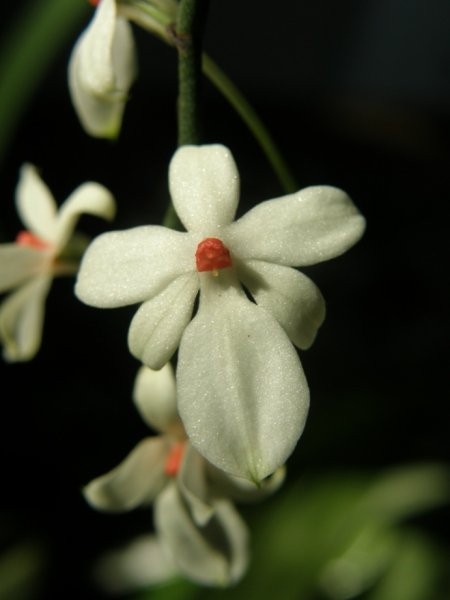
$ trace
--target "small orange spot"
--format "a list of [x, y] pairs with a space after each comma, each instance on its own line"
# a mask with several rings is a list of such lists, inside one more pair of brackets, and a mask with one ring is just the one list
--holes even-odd
[[18, 245], [22, 246], [26, 246], [42, 250], [50, 248], [51, 244], [41, 239], [27, 230], [21, 230], [17, 235], [15, 240]]
[[93, 6], [97, 6], [100, 2], [100, 0], [88, 0], [89, 3]]
[[224, 245], [220, 239], [214, 238], [207, 238], [198, 244], [195, 256], [196, 258], [196, 267], [199, 272], [212, 271], [214, 276], [218, 275], [217, 271], [226, 268], [231, 267], [232, 263], [231, 257], [228, 248]]
[[165, 462], [164, 469], [165, 474], [170, 477], [175, 477], [179, 471], [183, 457], [185, 448], [185, 442], [177, 442], [171, 448]]

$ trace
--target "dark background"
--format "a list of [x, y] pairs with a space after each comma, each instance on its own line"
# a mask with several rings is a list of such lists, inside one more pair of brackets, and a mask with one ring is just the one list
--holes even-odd
[[[371, 470], [416, 461], [448, 461], [448, 317], [448, 183], [450, 148], [450, 4], [445, 0], [426, 3], [418, 0], [288, 1], [278, 4], [258, 0], [212, 2], [204, 46], [250, 99], [273, 134], [301, 186], [329, 183], [346, 189], [369, 223], [363, 240], [344, 256], [307, 270], [325, 296], [329, 313], [313, 348], [301, 356], [313, 395], [306, 431], [289, 463], [289, 480], [296, 481], [306, 472], [327, 472], [339, 468]], [[28, 364], [1, 365], [2, 407], [0, 437], [2, 464], [0, 522], [3, 526], [3, 548], [17, 539], [40, 540], [47, 561], [42, 597], [69, 597], [64, 585], [70, 580], [73, 598], [101, 597], [89, 586], [89, 563], [101, 550], [151, 526], [148, 513], [106, 517], [89, 510], [78, 491], [83, 484], [117, 464], [147, 431], [131, 404], [131, 391], [138, 364], [127, 352], [126, 335], [133, 307], [104, 312], [83, 305], [73, 298], [73, 281], [57, 280], [48, 299], [44, 341], [40, 354]], [[1, 241], [11, 241], [20, 227], [12, 201], [20, 165], [26, 161], [36, 164], [59, 203], [83, 180], [99, 180], [115, 193], [119, 210], [113, 229], [160, 222], [168, 199], [167, 166], [176, 145], [176, 57], [172, 49], [137, 30], [140, 71], [124, 120], [122, 135], [116, 144], [89, 138], [80, 128], [71, 105], [66, 84], [66, 65], [77, 31], [53, 62], [17, 129], [1, 167]], [[241, 213], [257, 202], [283, 194], [261, 151], [234, 112], [209, 83], [205, 81], [203, 101], [204, 142], [222, 142], [232, 150], [242, 175]], [[440, 510], [424, 525], [445, 544], [449, 537], [448, 511]], [[107, 229], [104, 223], [83, 216], [79, 229], [95, 234]]]

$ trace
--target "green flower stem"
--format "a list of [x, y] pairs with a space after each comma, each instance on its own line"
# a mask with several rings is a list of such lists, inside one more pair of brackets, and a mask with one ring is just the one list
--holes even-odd
[[[235, 84], [205, 52], [201, 57], [201, 65], [204, 74], [235, 110], [256, 139], [279, 181], [281, 186], [286, 193], [291, 193], [299, 189], [297, 183], [270, 133], [255, 110]], [[170, 45], [175, 45], [181, 53], [185, 46], [182, 35], [176, 35], [183, 30], [189, 32], [197, 2], [181, 2], [177, 30], [169, 25], [172, 18], [172, 11], [161, 12], [139, 4], [139, 9], [135, 13], [125, 12], [123, 8], [127, 0], [122, 0], [122, 12], [129, 18], [145, 29], [157, 34], [164, 41]], [[199, 137], [198, 130], [198, 117], [195, 113], [195, 94], [198, 94], [198, 71], [194, 68], [194, 78], [191, 78], [189, 72], [192, 65], [189, 57], [186, 61], [180, 54], [180, 100], [179, 104], [180, 122], [180, 145], [184, 143], [196, 143], [192, 141]], [[185, 111], [186, 108], [191, 108], [192, 112]], [[155, 22], [159, 24], [156, 32]], [[188, 124], [197, 123], [194, 127]], [[197, 54], [194, 59], [199, 60]], [[183, 4], [183, 14], [181, 10]]]
[[296, 191], [298, 186], [295, 180], [272, 137], [262, 121], [256, 112], [245, 97], [231, 80], [208, 55], [203, 54], [202, 61], [202, 68], [204, 73], [211, 82], [228, 101], [242, 119], [254, 136], [272, 167], [283, 189], [288, 193]]
[[[178, 145], [199, 144], [201, 139], [200, 130], [200, 113], [199, 109], [202, 54], [202, 39], [204, 26], [209, 0], [181, 0], [179, 6], [177, 20], [171, 39], [178, 52], [178, 80], [179, 84], [177, 104], [178, 120]], [[180, 223], [172, 204], [170, 204], [163, 219], [163, 225], [179, 229]]]
[[178, 78], [179, 82], [178, 99], [178, 145], [193, 144], [200, 143], [199, 91], [201, 76], [202, 48], [202, 37], [209, 0], [181, 0], [179, 6], [176, 25], [174, 33], [174, 42], [178, 52]]
[[[278, 179], [285, 193], [295, 192], [299, 187], [296, 181], [268, 130], [254, 109], [245, 97], [231, 80], [207, 54], [202, 54], [202, 70], [205, 75], [218, 90], [228, 101], [242, 119], [257, 141]], [[166, 213], [163, 223], [166, 227], [179, 228], [179, 220], [171, 204]]]

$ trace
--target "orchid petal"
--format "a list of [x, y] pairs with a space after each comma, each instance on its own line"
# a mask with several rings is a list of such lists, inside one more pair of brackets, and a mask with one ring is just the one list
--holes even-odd
[[184, 330], [191, 319], [195, 298], [198, 292], [199, 284], [197, 273], [189, 273], [178, 277], [157, 295], [140, 306], [131, 323], [128, 336], [128, 342], [131, 353], [139, 359], [146, 365], [154, 369], [159, 369], [171, 358], [178, 346]]
[[247, 569], [249, 560], [249, 551], [248, 547], [249, 537], [247, 527], [231, 502], [225, 500], [221, 500], [215, 503], [215, 515], [218, 525], [222, 528], [224, 537], [227, 543], [229, 555], [229, 568], [227, 584], [233, 584], [239, 581], [242, 577]]
[[82, 261], [75, 290], [77, 296], [86, 303], [97, 307], [108, 308], [123, 306], [149, 299], [160, 292], [179, 275], [195, 270], [195, 240], [188, 234], [175, 231], [159, 226], [144, 226], [128, 230], [106, 233], [97, 237], [88, 248]]
[[296, 352], [283, 330], [271, 315], [248, 300], [240, 289], [230, 284], [229, 275], [224, 271], [216, 278], [207, 273], [203, 278], [199, 311], [184, 333], [179, 349], [177, 377], [178, 385], [178, 409], [190, 441], [207, 460], [232, 475], [259, 482], [283, 464], [292, 451], [303, 430], [308, 410], [309, 400], [308, 387]]
[[286, 332], [293, 343], [302, 349], [307, 349], [312, 345], [318, 329], [325, 319], [325, 302], [317, 286], [306, 276], [291, 268], [260, 261], [247, 261], [239, 269], [239, 277], [252, 295], [256, 302], [275, 317]]
[[45, 309], [45, 301], [52, 282], [52, 276], [43, 275], [34, 278], [7, 297], [0, 307], [0, 340], [4, 346], [4, 355], [5, 359], [12, 362], [29, 360], [35, 356], [41, 344]]
[[255, 259], [292, 266], [304, 266], [318, 263], [336, 257], [344, 252], [358, 241], [362, 235], [365, 227], [365, 221], [349, 197], [342, 190], [328, 186], [317, 186], [307, 188], [296, 193], [280, 198], [264, 202], [256, 206], [237, 221], [228, 227], [222, 239], [227, 246], [233, 249], [233, 253], [242, 260]]
[[47, 251], [20, 245], [16, 243], [0, 244], [0, 293], [7, 291], [23, 283], [29, 278], [43, 272], [49, 265], [49, 255]]
[[180, 426], [176, 403], [176, 395], [175, 378], [171, 364], [167, 363], [162, 369], [156, 371], [144, 366], [140, 368], [136, 377], [134, 386], [133, 395], [134, 402], [142, 418], [150, 427], [162, 432], [169, 432], [172, 428]]
[[167, 480], [164, 470], [164, 464], [169, 448], [170, 441], [161, 436], [143, 439], [129, 455], [114, 469], [104, 475], [93, 480], [84, 488], [83, 493], [88, 503], [97, 509], [112, 512], [131, 510], [139, 505], [151, 503], [163, 488]]
[[88, 182], [78, 187], [61, 206], [60, 210], [57, 217], [56, 228], [56, 237], [53, 241], [61, 251], [71, 237], [78, 220], [82, 214], [87, 214], [94, 215], [111, 221], [114, 218], [116, 209], [114, 197], [104, 186], [94, 182]]
[[248, 561], [248, 534], [244, 523], [230, 503], [224, 502], [218, 503], [214, 517], [204, 528], [196, 526], [189, 514], [175, 485], [170, 485], [158, 497], [155, 503], [155, 524], [163, 542], [169, 550], [176, 565], [185, 576], [199, 583], [207, 585], [226, 585], [236, 582], [245, 571]]
[[210, 500], [209, 488], [206, 479], [206, 462], [202, 456], [189, 444], [187, 444], [184, 459], [177, 480], [181, 493], [183, 497], [189, 506], [192, 517], [196, 524], [202, 526], [209, 521], [214, 512], [214, 508]]
[[47, 186], [40, 177], [35, 167], [30, 164], [24, 164], [21, 169], [19, 180], [16, 190], [16, 206], [20, 217], [25, 226], [34, 234], [43, 240], [48, 241], [52, 241], [55, 233], [57, 206], [52, 194]]
[[181, 146], [174, 155], [170, 164], [169, 173], [169, 185], [174, 207], [181, 221], [188, 230], [210, 234], [218, 227], [229, 224], [234, 219], [239, 197], [239, 176], [236, 165], [230, 151], [222, 145], [210, 145], [206, 146]]
[[87, 133], [96, 137], [116, 137], [120, 129], [129, 90], [136, 76], [136, 55], [132, 29], [128, 22], [117, 16], [117, 4], [115, 0], [102, 0], [99, 5], [91, 22], [78, 40], [72, 52], [69, 64], [69, 85], [72, 101], [82, 124]]

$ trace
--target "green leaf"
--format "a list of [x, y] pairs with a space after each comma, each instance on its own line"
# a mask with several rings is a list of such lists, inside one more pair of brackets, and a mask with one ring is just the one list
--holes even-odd
[[3, 159], [19, 121], [49, 67], [71, 35], [80, 26], [82, 19], [89, 9], [88, 3], [83, 0], [30, 0], [28, 4], [16, 17], [15, 22], [11, 24], [0, 48], [0, 161]]

